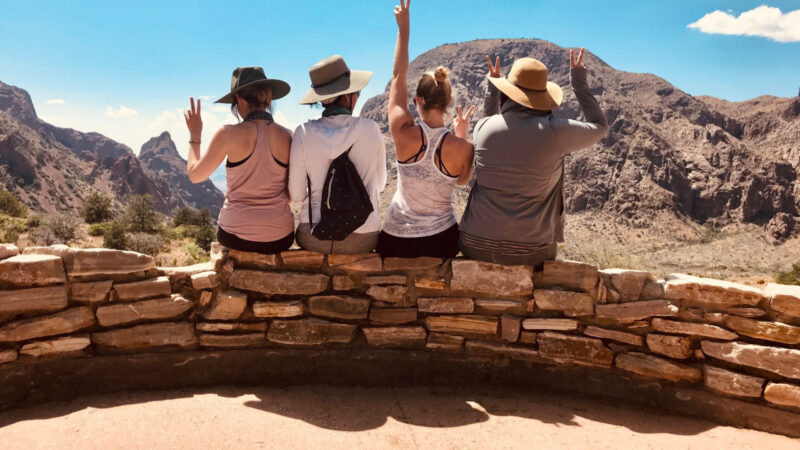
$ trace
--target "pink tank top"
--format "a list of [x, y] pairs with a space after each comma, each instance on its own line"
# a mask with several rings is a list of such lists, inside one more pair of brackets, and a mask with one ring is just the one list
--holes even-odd
[[219, 216], [219, 226], [224, 230], [242, 239], [258, 242], [270, 242], [284, 238], [293, 231], [294, 219], [291, 211], [287, 185], [288, 175], [288, 168], [280, 165], [274, 158], [270, 148], [269, 139], [270, 121], [255, 120], [258, 130], [256, 143], [253, 152], [245, 160], [226, 166], [227, 188], [224, 204]]

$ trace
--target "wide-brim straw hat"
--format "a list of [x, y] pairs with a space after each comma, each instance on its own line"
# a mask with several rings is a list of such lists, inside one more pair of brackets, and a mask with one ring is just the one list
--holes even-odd
[[537, 59], [527, 57], [515, 60], [507, 77], [503, 78], [489, 76], [488, 80], [502, 92], [514, 101], [529, 108], [539, 110], [554, 110], [560, 105], [563, 99], [563, 90], [555, 83], [548, 81], [548, 71], [546, 66]]
[[300, 100], [299, 104], [313, 104], [343, 95], [360, 91], [368, 84], [373, 74], [371, 71], [358, 71], [349, 69], [342, 56], [334, 55], [315, 63], [308, 72], [313, 86], [304, 97]]
[[272, 95], [272, 99], [276, 100], [286, 96], [290, 91], [290, 85], [284, 81], [276, 79], [268, 79], [266, 76], [262, 67], [255, 66], [251, 67], [238, 67], [233, 72], [231, 82], [231, 91], [214, 103], [233, 103], [235, 100], [235, 95], [247, 87], [262, 85], [271, 89]]

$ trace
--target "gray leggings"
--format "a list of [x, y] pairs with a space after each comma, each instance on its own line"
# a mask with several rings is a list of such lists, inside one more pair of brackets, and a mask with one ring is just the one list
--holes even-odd
[[378, 241], [379, 232], [365, 233], [352, 233], [343, 240], [339, 241], [325, 240], [321, 240], [315, 237], [311, 233], [311, 228], [308, 223], [300, 223], [297, 229], [295, 237], [296, 241], [301, 248], [307, 250], [325, 254], [352, 254], [369, 253], [375, 249]]

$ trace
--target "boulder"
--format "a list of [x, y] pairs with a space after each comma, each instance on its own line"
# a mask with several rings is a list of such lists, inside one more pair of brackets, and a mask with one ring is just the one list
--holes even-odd
[[557, 286], [568, 289], [574, 290], [578, 290], [591, 293], [597, 287], [599, 280], [599, 273], [596, 266], [574, 261], [565, 261], [545, 261], [543, 267], [541, 278], [541, 287], [546, 287]]
[[666, 277], [665, 292], [665, 298], [672, 300], [680, 300], [683, 305], [697, 306], [707, 309], [719, 310], [736, 306], [757, 306], [764, 297], [763, 290], [742, 284], [681, 274], [673, 274]]
[[190, 277], [192, 286], [194, 290], [212, 289], [218, 286], [221, 281], [218, 273], [214, 271], [207, 271], [192, 275]]
[[452, 314], [470, 314], [474, 312], [474, 302], [472, 298], [449, 297], [420, 297], [417, 301], [419, 312], [429, 313]]
[[598, 339], [545, 331], [537, 336], [539, 355], [547, 359], [554, 360], [558, 362], [586, 366], [611, 368], [613, 360], [613, 353]]
[[70, 289], [69, 299], [74, 302], [88, 304], [100, 303], [104, 302], [108, 299], [108, 295], [112, 288], [113, 281], [109, 280], [102, 281], [81, 283], [75, 283], [71, 284]]
[[128, 274], [138, 272], [145, 272], [155, 269], [155, 261], [153, 257], [134, 252], [108, 249], [80, 249], [70, 248], [63, 257], [67, 274], [71, 277], [83, 277], [97, 275]]
[[451, 290], [455, 292], [474, 293], [502, 297], [529, 297], [533, 292], [533, 269], [529, 266], [508, 266], [472, 260], [453, 260], [452, 265], [453, 276], [451, 282]]
[[264, 333], [232, 334], [223, 335], [219, 334], [210, 334], [204, 333], [199, 336], [199, 343], [201, 347], [208, 348], [244, 348], [265, 345], [267, 341]]
[[346, 320], [353, 320], [366, 319], [369, 311], [370, 303], [370, 299], [344, 296], [316, 296], [308, 298], [308, 309], [311, 314], [322, 317]]
[[678, 315], [679, 309], [678, 305], [666, 300], [651, 300], [647, 301], [642, 301], [618, 304], [596, 305], [595, 310], [596, 317], [600, 319], [610, 319], [622, 323], [628, 323], [643, 319], [660, 316], [661, 317], [673, 317]]
[[791, 214], [784, 212], [778, 212], [773, 217], [764, 227], [764, 236], [767, 241], [768, 242], [774, 245], [779, 245], [785, 242], [793, 234], [795, 227], [795, 219]]
[[498, 318], [473, 315], [463, 315], [459, 316], [430, 316], [425, 318], [425, 327], [432, 332], [487, 336], [496, 336], [498, 331]]
[[229, 289], [218, 293], [213, 299], [209, 307], [202, 314], [205, 319], [210, 320], [235, 320], [241, 317], [247, 306], [248, 300], [247, 294], [235, 290]]
[[316, 345], [332, 343], [351, 343], [357, 329], [357, 325], [330, 322], [325, 320], [310, 318], [311, 319], [288, 320], [278, 319], [274, 320], [268, 330], [267, 337], [269, 341], [286, 345]]
[[62, 259], [56, 256], [48, 255], [18, 255], [1, 260], [0, 263], [0, 286], [5, 286], [21, 288], [39, 286], [45, 286], [55, 284], [64, 284], [66, 280]]
[[372, 307], [369, 312], [369, 319], [370, 323], [391, 325], [392, 324], [402, 324], [417, 321], [418, 312], [417, 308], [386, 308]]
[[246, 252], [230, 249], [228, 252], [228, 259], [235, 261], [235, 269], [252, 268], [256, 269], [273, 268], [277, 263], [277, 255], [273, 254], [265, 254]]
[[426, 342], [427, 334], [426, 330], [420, 326], [408, 326], [404, 327], [372, 327], [362, 328], [367, 342], [370, 346], [382, 347], [407, 348], [417, 348], [425, 346]]
[[14, 290], [6, 290], [0, 291], [0, 317], [7, 316], [14, 316], [20, 314], [25, 314], [57, 311], [66, 308], [68, 303], [67, 296], [67, 289], [63, 284], [58, 286], [42, 287]]
[[113, 284], [114, 296], [114, 300], [125, 301], [133, 301], [151, 298], [169, 296], [171, 293], [171, 287], [169, 277], [165, 276], [161, 276], [156, 278], [130, 283]]
[[577, 320], [569, 319], [547, 318], [530, 318], [522, 320], [522, 328], [526, 330], [551, 330], [562, 331], [577, 330], [578, 324]]
[[644, 345], [643, 339], [641, 336], [631, 333], [615, 330], [611, 330], [593, 326], [587, 326], [584, 332], [585, 335], [597, 338], [610, 340], [636, 346], [640, 346]]
[[459, 351], [462, 349], [465, 339], [465, 337], [441, 333], [432, 332], [428, 334], [428, 339], [425, 347], [430, 350], [455, 351]]
[[406, 258], [389, 257], [384, 259], [384, 271], [426, 271], [435, 270], [439, 268], [443, 262], [443, 260], [439, 258], [428, 257]]
[[665, 333], [685, 335], [723, 340], [731, 340], [736, 339], [739, 335], [714, 325], [699, 323], [680, 322], [655, 318], [652, 322], [653, 330]]
[[792, 345], [800, 344], [800, 327], [792, 326], [777, 322], [759, 321], [733, 316], [728, 316], [725, 320], [725, 325], [729, 328], [742, 335], [757, 339], [775, 342]]
[[559, 311], [568, 317], [585, 316], [589, 316], [594, 314], [594, 302], [592, 298], [589, 294], [583, 293], [553, 290], [543, 289], [534, 289], [534, 299], [536, 307], [542, 310]]
[[233, 288], [269, 294], [306, 295], [318, 294], [326, 290], [329, 283], [330, 277], [320, 274], [314, 274], [283, 272], [266, 272], [250, 270], [242, 270], [236, 269], [229, 279], [229, 285]]
[[98, 307], [96, 313], [99, 324], [104, 327], [109, 327], [147, 320], [160, 320], [176, 318], [193, 309], [194, 303], [177, 295], [173, 296], [141, 301], [130, 303], [105, 305]]
[[701, 373], [699, 369], [669, 361], [658, 357], [637, 352], [624, 353], [617, 356], [615, 362], [616, 367], [624, 371], [648, 378], [662, 379], [674, 382], [683, 382], [696, 383], [701, 380]]
[[19, 255], [19, 248], [13, 244], [4, 243], [0, 245], [0, 260], [8, 259], [7, 258]]
[[267, 329], [267, 323], [265, 322], [248, 323], [234, 322], [200, 322], [196, 324], [196, 330], [205, 333], [260, 333], [265, 333]]
[[800, 319], [800, 286], [793, 286], [771, 283], [767, 285], [764, 293], [769, 300], [770, 308], [778, 312], [783, 313]]
[[328, 265], [332, 268], [354, 272], [374, 272], [381, 271], [383, 266], [381, 258], [377, 253], [366, 253], [364, 254], [347, 255], [339, 254], [330, 254], [327, 259]]
[[513, 300], [487, 299], [477, 299], [475, 302], [475, 313], [482, 315], [517, 315], [521, 316], [526, 314], [527, 310], [526, 304], [522, 302]]
[[194, 332], [194, 325], [189, 322], [164, 322], [158, 323], [137, 325], [132, 327], [92, 333], [91, 338], [92, 342], [102, 350], [130, 352], [145, 350], [151, 351], [156, 350], [163, 350], [190, 349], [196, 346], [198, 342]]
[[704, 378], [704, 383], [707, 388], [715, 392], [735, 397], [752, 398], [759, 398], [761, 397], [765, 379], [734, 372], [706, 364], [703, 366]]
[[96, 322], [95, 315], [91, 308], [83, 306], [70, 308], [54, 314], [10, 322], [0, 327], [0, 342], [17, 342], [46, 337], [72, 333], [93, 326]]
[[315, 269], [322, 267], [325, 255], [316, 252], [303, 250], [292, 250], [281, 252], [281, 258], [285, 266], [302, 268]]
[[288, 318], [302, 316], [305, 311], [304, 305], [302, 301], [296, 300], [294, 301], [289, 301], [277, 302], [269, 301], [255, 302], [253, 305], [253, 316], [260, 318]]
[[19, 353], [23, 355], [35, 357], [42, 357], [69, 354], [81, 352], [91, 345], [89, 335], [83, 336], [71, 336], [44, 341], [33, 342], [26, 344], [20, 349]]
[[778, 383], [768, 382], [764, 392], [764, 398], [770, 403], [781, 406], [790, 407], [796, 409], [800, 409], [800, 386], [786, 383]]
[[693, 355], [692, 343], [690, 338], [686, 337], [678, 336], [655, 334], [650, 333], [646, 336], [647, 345], [651, 352], [677, 359], [686, 359]]
[[776, 374], [787, 378], [800, 379], [800, 350], [749, 344], [738, 342], [725, 342], [701, 341], [701, 347], [704, 354], [709, 357], [733, 364], [752, 368]]

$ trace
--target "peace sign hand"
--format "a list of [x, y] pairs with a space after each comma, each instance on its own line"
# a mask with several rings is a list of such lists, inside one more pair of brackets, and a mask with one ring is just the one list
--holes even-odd
[[502, 77], [500, 70], [500, 57], [498, 56], [496, 57], [494, 66], [490, 57], [486, 54], [486, 58], [489, 68], [489, 76], [494, 78], [498, 78]]
[[570, 48], [570, 67], [573, 68], [585, 68], [583, 64], [584, 48], [581, 48], [576, 62], [574, 55], [574, 50]]
[[410, 26], [409, 23], [410, 23], [409, 12], [410, 0], [400, 0], [400, 5], [394, 7], [394, 12], [398, 26], [402, 30], [408, 30]]
[[193, 97], [190, 98], [191, 105], [191, 109], [183, 112], [187, 127], [190, 133], [190, 140], [192, 141], [199, 142], [201, 138], [203, 125], [201, 115], [201, 103], [199, 98], [195, 107], [195, 102]]
[[475, 109], [475, 107], [473, 104], [467, 111], [464, 115], [462, 106], [458, 106], [458, 113], [453, 123], [456, 136], [462, 138], [466, 138], [469, 130], [470, 124], [470, 117]]

